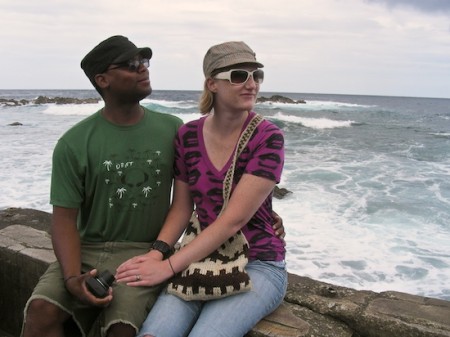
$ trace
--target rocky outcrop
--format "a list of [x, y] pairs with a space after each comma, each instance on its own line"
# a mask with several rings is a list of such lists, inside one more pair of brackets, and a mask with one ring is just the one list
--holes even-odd
[[[0, 98], [0, 106], [21, 106], [31, 104], [38, 104], [36, 105], [45, 104], [94, 104], [99, 102], [102, 98], [89, 98], [83, 99], [67, 97], [53, 97], [39, 96], [35, 99], [30, 100], [22, 99], [18, 100], [14, 99], [10, 99]], [[294, 100], [288, 97], [280, 95], [273, 95], [270, 97], [258, 97], [256, 102], [259, 103], [265, 102], [276, 103], [304, 104], [307, 101], [301, 99], [299, 100]]]
[[293, 193], [285, 188], [281, 188], [277, 186], [275, 186], [273, 193], [273, 197], [274, 197], [278, 199], [282, 199], [287, 195]]
[[22, 225], [31, 227], [49, 233], [50, 229], [51, 214], [47, 212], [26, 208], [15, 208], [13, 207], [0, 210], [0, 230], [6, 227], [13, 225]]
[[24, 99], [18, 100], [12, 99], [8, 99], [0, 98], [0, 106], [19, 106], [29, 104], [29, 101]]
[[266, 102], [273, 103], [280, 103], [299, 104], [304, 104], [307, 102], [304, 100], [294, 100], [290, 98], [280, 95], [273, 95], [269, 98], [263, 97], [258, 97], [256, 101], [258, 103], [262, 103]]
[[[442, 300], [389, 291], [380, 293], [369, 291], [361, 291], [317, 281], [306, 277], [290, 274], [288, 290], [283, 303], [276, 311], [258, 323], [246, 336], [251, 337], [396, 337], [437, 337], [450, 336], [450, 302]], [[47, 213], [30, 209], [10, 208], [0, 211], [0, 287], [0, 336], [4, 336], [1, 330], [18, 337], [22, 321], [23, 308], [35, 285], [49, 263], [55, 260], [48, 231], [51, 215]]]
[[61, 97], [57, 97], [51, 98], [44, 96], [39, 96], [35, 101], [34, 99], [34, 104], [47, 104], [51, 103], [60, 104], [94, 104], [99, 102], [101, 98], [91, 98], [81, 99], [77, 98]]
[[20, 106], [32, 104], [40, 105], [41, 104], [94, 104], [99, 102], [101, 98], [88, 98], [84, 99], [65, 97], [54, 97], [52, 98], [44, 96], [39, 96], [35, 99], [31, 100], [21, 99], [22, 100], [0, 98], [0, 106]]

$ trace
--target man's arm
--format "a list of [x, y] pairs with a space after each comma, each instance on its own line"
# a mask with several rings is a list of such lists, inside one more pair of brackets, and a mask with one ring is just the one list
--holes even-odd
[[77, 229], [77, 221], [78, 209], [54, 206], [51, 226], [52, 242], [54, 251], [62, 270], [65, 286], [67, 290], [81, 301], [87, 303], [98, 306], [107, 306], [112, 299], [111, 289], [108, 296], [101, 299], [96, 297], [88, 291], [85, 282], [87, 278], [96, 274], [96, 270], [89, 271], [88, 273], [82, 274], [81, 267], [81, 243], [79, 233]]
[[55, 254], [62, 268], [64, 280], [66, 280], [72, 276], [79, 276], [81, 273], [81, 247], [79, 234], [77, 228], [77, 221], [78, 209], [54, 206], [51, 227], [52, 243]]

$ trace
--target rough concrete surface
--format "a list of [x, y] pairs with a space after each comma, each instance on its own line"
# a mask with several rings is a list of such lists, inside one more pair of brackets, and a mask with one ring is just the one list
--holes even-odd
[[[438, 337], [450, 336], [450, 302], [442, 300], [412, 295], [393, 291], [378, 293], [370, 291], [359, 291], [322, 282], [290, 273], [288, 290], [283, 303], [276, 311], [261, 321], [245, 336], [250, 337], [323, 337], [327, 336], [340, 337]], [[51, 214], [28, 209], [9, 208], [0, 212], [0, 314], [0, 337], [11, 337], [19, 335], [23, 317], [23, 308], [36, 283], [51, 261], [55, 260], [48, 231]]]

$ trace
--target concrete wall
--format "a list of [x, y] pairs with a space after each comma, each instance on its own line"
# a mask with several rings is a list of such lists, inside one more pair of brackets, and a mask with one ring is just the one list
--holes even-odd
[[55, 259], [52, 249], [49, 235], [45, 232], [28, 227], [19, 225], [7, 227], [0, 231], [0, 266], [1, 270], [0, 277], [0, 328], [18, 336], [23, 317], [22, 312], [25, 304], [33, 289], [40, 277], [46, 269], [49, 263]]
[[[260, 322], [247, 336], [252, 337], [294, 337], [317, 337], [326, 336], [341, 337], [375, 336], [379, 337], [450, 336], [450, 302], [436, 299], [417, 296], [396, 292], [377, 293], [369, 291], [360, 291], [316, 281], [309, 278], [291, 274], [289, 278], [289, 287], [283, 304], [273, 313]], [[14, 336], [19, 336], [23, 318], [23, 308], [35, 285], [50, 262], [55, 260], [51, 245], [49, 234], [35, 223], [30, 226], [30, 215], [34, 220], [43, 215], [27, 211], [27, 217], [18, 208], [8, 212], [0, 211], [0, 335], [2, 330]]]

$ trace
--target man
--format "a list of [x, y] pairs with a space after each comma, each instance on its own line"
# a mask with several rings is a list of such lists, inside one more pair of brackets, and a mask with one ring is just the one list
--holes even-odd
[[[93, 295], [86, 285], [86, 280], [100, 272], [107, 270], [114, 274], [119, 265], [132, 257], [149, 252], [159, 259], [166, 258], [171, 250], [167, 244], [156, 239], [169, 208], [173, 174], [174, 149], [173, 142], [176, 132], [182, 121], [177, 117], [148, 110], [140, 105], [140, 101], [151, 93], [148, 66], [153, 53], [149, 47], [138, 48], [124, 36], [113, 36], [103, 41], [90, 51], [80, 63], [86, 75], [104, 100], [106, 106], [70, 129], [60, 138], [54, 150], [53, 159], [50, 201], [54, 208], [51, 227], [53, 248], [57, 259], [41, 278], [25, 307], [25, 316], [22, 336], [27, 337], [54, 337], [78, 330], [82, 336], [132, 337], [136, 334], [160, 292], [161, 287], [130, 287], [123, 284], [114, 284], [113, 288], [106, 286], [107, 296], [99, 298]], [[274, 226], [282, 238], [284, 234], [281, 219], [275, 217], [278, 222]]]
[[151, 111], [141, 106], [139, 102], [151, 93], [148, 67], [152, 54], [151, 48], [138, 48], [124, 36], [113, 36], [102, 42], [86, 55], [80, 65], [105, 102], [104, 108], [74, 126], [62, 136], [54, 150], [50, 200], [53, 206], [53, 217], [51, 226], [53, 248], [58, 261], [51, 265], [39, 282], [26, 306], [23, 336], [64, 336], [64, 322], [71, 318], [84, 336], [88, 335], [93, 323], [96, 330], [89, 333], [95, 336], [134, 336], [160, 291], [160, 287], [130, 287], [117, 284], [104, 298], [97, 298], [86, 287], [86, 279], [99, 271], [108, 270], [113, 274], [120, 263], [134, 256], [143, 254], [155, 247], [155, 254], [166, 253], [167, 248], [162, 242], [152, 243], [157, 237], [170, 204], [170, 195], [173, 172], [173, 138], [182, 121], [176, 117]]

